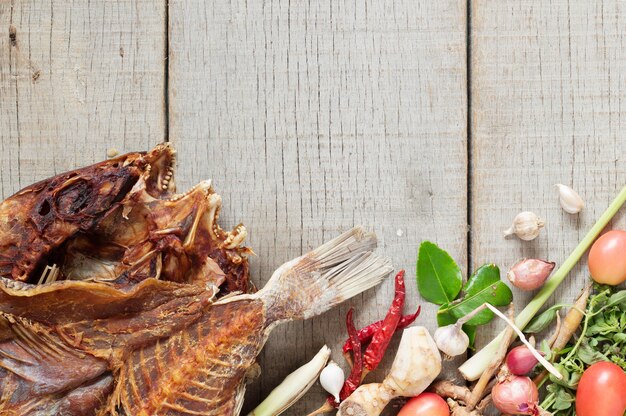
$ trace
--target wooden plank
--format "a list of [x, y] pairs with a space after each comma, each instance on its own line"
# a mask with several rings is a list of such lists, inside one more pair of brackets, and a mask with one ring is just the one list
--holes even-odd
[[[471, 51], [472, 185], [472, 213], [471, 254], [474, 267], [490, 260], [506, 267], [523, 257], [546, 257], [561, 263], [626, 183], [626, 142], [624, 135], [626, 120], [621, 117], [626, 100], [626, 6], [618, 1], [573, 2], [562, 0], [554, 1], [478, 0], [471, 3]], [[534, 241], [504, 240], [502, 234], [517, 213], [525, 210], [534, 211], [546, 220], [545, 232]], [[574, 187], [586, 201], [588, 207], [578, 216], [567, 215], [559, 206], [555, 183], [563, 183]], [[576, 268], [549, 302], [571, 303], [588, 277], [585, 261]], [[532, 295], [515, 292], [517, 308], [523, 307]], [[613, 225], [623, 227], [626, 223], [623, 212]], [[484, 331], [479, 341], [484, 344], [491, 334]]]
[[[246, 0], [170, 0], [170, 138], [179, 151], [179, 186], [183, 189], [204, 178], [213, 178], [216, 189], [223, 195], [222, 222], [230, 226], [242, 220], [248, 225], [250, 244], [259, 256], [252, 259], [253, 278], [261, 287], [280, 264], [303, 253], [359, 222], [379, 233], [380, 252], [393, 257], [396, 267], [408, 269], [408, 312], [422, 302], [424, 310], [419, 322], [435, 329], [435, 308], [418, 300], [414, 276], [417, 247], [422, 238], [436, 240], [462, 264], [466, 264], [466, 2], [455, 0], [433, 2], [354, 0], [303, 2]], [[339, 347], [345, 336], [344, 318], [350, 304], [355, 305], [358, 326], [382, 318], [392, 298], [392, 281], [388, 282], [317, 319], [285, 325], [275, 330], [260, 358], [263, 375], [248, 389], [246, 409], [262, 400], [288, 373], [312, 357], [324, 343], [332, 347], [334, 360], [343, 365]], [[286, 414], [300, 415], [317, 407], [325, 398], [319, 385]], [[389, 360], [369, 380], [380, 380]]]
[[106, 149], [133, 150], [144, 149], [164, 139], [165, 128], [164, 105], [165, 2], [159, 7], [147, 0], [110, 2], [105, 0], [79, 1], [14, 1], [0, 1], [0, 129], [2, 136], [0, 159], [3, 167], [0, 176], [0, 192], [4, 198], [31, 182], [70, 169], [106, 158]]

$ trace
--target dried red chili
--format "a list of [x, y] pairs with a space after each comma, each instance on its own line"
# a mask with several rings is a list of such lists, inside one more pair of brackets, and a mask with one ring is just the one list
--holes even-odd
[[[352, 317], [354, 309], [350, 309], [346, 318], [347, 330], [349, 337], [343, 348], [344, 354], [352, 366], [352, 370], [348, 378], [345, 382], [340, 393], [340, 400], [343, 401], [357, 389], [367, 371], [372, 371], [378, 366], [391, 339], [396, 330], [404, 328], [411, 324], [416, 319], [420, 312], [420, 308], [413, 314], [402, 316], [401, 314], [404, 304], [406, 292], [404, 282], [404, 269], [395, 276], [395, 294], [394, 299], [385, 319], [369, 325], [357, 332]], [[330, 394], [326, 403], [321, 409], [327, 412], [328, 406], [339, 407]], [[364, 355], [361, 349], [361, 344], [372, 340]], [[348, 356], [351, 350], [353, 354], [353, 360]], [[365, 361], [365, 372], [363, 367]]]
[[[358, 336], [360, 341], [362, 345], [368, 343], [372, 340], [373, 335], [382, 327], [383, 321], [384, 320], [380, 320], [369, 325], [365, 327], [358, 331]], [[407, 327], [414, 322], [419, 315], [422, 307], [418, 307], [415, 313], [402, 316], [396, 328], [396, 332]], [[349, 339], [347, 339], [343, 346], [343, 353], [345, 354], [353, 350]]]
[[382, 359], [388, 345], [401, 319], [405, 299], [404, 270], [402, 270], [396, 275], [395, 282], [395, 296], [391, 306], [380, 328], [374, 334], [371, 342], [363, 355], [363, 359], [366, 371], [373, 371], [378, 365]]
[[340, 400], [343, 401], [353, 393], [357, 389], [360, 384], [362, 379], [363, 363], [363, 355], [361, 349], [361, 344], [352, 318], [353, 308], [351, 308], [348, 312], [346, 319], [347, 330], [351, 344], [353, 353], [353, 366], [350, 375], [345, 381], [340, 394]]

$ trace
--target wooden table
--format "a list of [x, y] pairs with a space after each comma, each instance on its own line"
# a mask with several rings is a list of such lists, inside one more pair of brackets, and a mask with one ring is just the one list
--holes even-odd
[[[244, 220], [249, 230], [249, 243], [259, 255], [251, 260], [254, 281], [261, 287], [277, 266], [358, 223], [379, 233], [380, 252], [392, 257], [397, 268], [408, 269], [409, 311], [421, 303], [424, 310], [418, 322], [434, 330], [436, 309], [419, 298], [413, 277], [418, 244], [428, 238], [448, 250], [466, 272], [486, 262], [496, 262], [504, 271], [517, 257], [547, 257], [560, 263], [626, 182], [626, 43], [626, 5], [618, 1], [423, 0], [302, 0], [169, 0], [99, 0], [83, 1], [1, 0], [0, 5], [0, 77], [1, 191], [4, 198], [32, 181], [105, 158], [108, 147], [126, 151], [144, 149], [168, 139], [179, 152], [178, 185], [181, 190], [209, 177], [224, 199], [222, 223], [225, 227]], [[343, 364], [338, 347], [345, 334], [343, 323], [348, 303], [318, 318], [281, 327], [273, 333], [260, 357], [263, 375], [249, 387], [247, 408], [262, 399], [285, 375], [310, 358], [325, 343], [334, 348], [334, 359]], [[532, 243], [502, 239], [502, 231], [520, 210], [533, 210], [546, 219], [546, 231]], [[392, 296], [392, 281], [353, 299], [358, 326], [382, 318]], [[588, 204], [579, 216], [566, 215], [558, 205], [554, 183], [573, 184]], [[586, 268], [580, 265], [551, 301], [571, 302], [586, 277]], [[300, 415], [317, 407], [324, 395], [316, 387], [287, 414]], [[478, 344], [484, 344], [501, 326], [497, 324], [481, 330]], [[523, 306], [530, 296], [516, 292], [516, 305]], [[446, 374], [452, 376], [459, 361], [446, 364]], [[384, 369], [371, 376], [372, 381], [382, 377]], [[626, 225], [622, 215], [615, 225]]]

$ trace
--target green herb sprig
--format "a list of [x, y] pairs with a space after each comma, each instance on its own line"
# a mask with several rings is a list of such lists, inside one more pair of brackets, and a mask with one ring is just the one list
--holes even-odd
[[[541, 404], [542, 408], [552, 412], [554, 416], [571, 416], [575, 414], [575, 399], [577, 385], [584, 371], [591, 365], [597, 362], [606, 361], [613, 362], [626, 371], [626, 290], [619, 290], [613, 287], [596, 285], [594, 294], [590, 297], [581, 328], [581, 332], [576, 341], [569, 344], [560, 352], [561, 358], [557, 360], [555, 366], [564, 377], [562, 381], [550, 376], [546, 387], [547, 395]], [[543, 349], [549, 356], [552, 352], [544, 344]]]

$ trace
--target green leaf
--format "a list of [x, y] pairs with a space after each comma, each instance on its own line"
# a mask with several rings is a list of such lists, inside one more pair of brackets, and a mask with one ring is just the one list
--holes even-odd
[[616, 343], [626, 343], [626, 334], [622, 333], [617, 333], [613, 335], [613, 341]]
[[533, 334], [541, 332], [547, 328], [555, 319], [558, 311], [564, 306], [561, 305], [555, 305], [534, 318], [530, 322], [524, 329], [524, 333], [533, 333]]
[[430, 302], [440, 305], [454, 300], [461, 290], [462, 282], [461, 270], [447, 252], [443, 250], [433, 243], [425, 240], [420, 246], [417, 263], [417, 281], [419, 291], [422, 297]]
[[558, 410], [562, 410], [569, 409], [575, 401], [574, 396], [562, 389], [557, 393], [554, 408]]
[[466, 324], [462, 326], [463, 331], [468, 335], [469, 341], [469, 348], [473, 350], [476, 336], [476, 332], [477, 328], [478, 327]]
[[464, 286], [463, 289], [466, 295], [473, 295], [481, 291], [485, 287], [492, 283], [500, 281], [500, 269], [494, 264], [485, 264], [477, 269], [470, 277]]
[[447, 313], [444, 309], [449, 307], [450, 303], [444, 303], [440, 308], [437, 314], [437, 318], [438, 326], [441, 327], [453, 324], [459, 319], [455, 317], [450, 313]]
[[[485, 303], [489, 303], [494, 306], [504, 306], [509, 304], [512, 300], [512, 293], [509, 287], [500, 280], [500, 272], [498, 267], [493, 264], [488, 264], [479, 268], [470, 278], [464, 288], [465, 296], [462, 300], [446, 305], [439, 310], [437, 314], [449, 314], [458, 319], [468, 314], [478, 307]], [[482, 325], [488, 323], [494, 316], [490, 310], [484, 310], [466, 323], [472, 326]]]
[[591, 365], [597, 362], [604, 361], [608, 361], [608, 359], [605, 355], [591, 347], [586, 342], [582, 342], [577, 352], [578, 358], [587, 365]]
[[622, 306], [626, 306], [626, 290], [623, 290], [618, 292], [611, 295], [606, 306], [607, 308], [610, 307], [617, 305]]

